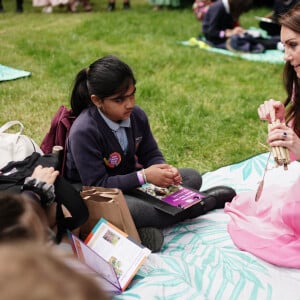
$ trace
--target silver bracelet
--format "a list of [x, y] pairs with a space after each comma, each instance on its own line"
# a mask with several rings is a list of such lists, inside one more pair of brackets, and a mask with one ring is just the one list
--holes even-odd
[[145, 170], [143, 169], [141, 170], [143, 177], [145, 185], [147, 182], [148, 184], [146, 175], [145, 173]]

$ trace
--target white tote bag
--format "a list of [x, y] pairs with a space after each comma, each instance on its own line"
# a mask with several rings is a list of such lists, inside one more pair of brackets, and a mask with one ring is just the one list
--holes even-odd
[[[11, 121], [4, 124], [0, 129], [0, 170], [11, 161], [19, 161], [23, 160], [28, 156], [30, 156], [33, 152], [37, 152], [43, 155], [43, 153], [39, 146], [29, 137], [22, 134], [24, 127], [22, 123], [18, 121]], [[18, 125], [19, 131], [15, 133], [7, 133], [6, 131], [13, 126], [15, 126]]]

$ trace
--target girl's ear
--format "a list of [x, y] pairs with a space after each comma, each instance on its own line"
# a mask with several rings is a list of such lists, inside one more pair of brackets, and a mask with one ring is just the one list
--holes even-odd
[[94, 105], [99, 108], [100, 108], [102, 101], [100, 98], [93, 94], [92, 96], [91, 94], [91, 100]]

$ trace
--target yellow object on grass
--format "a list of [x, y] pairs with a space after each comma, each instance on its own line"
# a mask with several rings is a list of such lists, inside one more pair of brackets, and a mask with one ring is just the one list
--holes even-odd
[[197, 46], [202, 49], [206, 49], [211, 47], [206, 43], [203, 41], [196, 39], [198, 38], [193, 37], [188, 40], [190, 41], [188, 41], [191, 46]]

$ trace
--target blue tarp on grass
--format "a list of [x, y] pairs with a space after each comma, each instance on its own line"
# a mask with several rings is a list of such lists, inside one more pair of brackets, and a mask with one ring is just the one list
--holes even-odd
[[284, 52], [280, 50], [267, 50], [263, 53], [256, 54], [248, 53], [234, 52], [229, 50], [221, 49], [213, 47], [210, 46], [203, 41], [193, 37], [186, 41], [180, 42], [182, 45], [196, 47], [203, 49], [208, 51], [240, 58], [252, 61], [263, 62], [283, 64], [284, 62], [283, 55], [284, 57]]
[[27, 77], [31, 75], [31, 72], [21, 70], [10, 67], [3, 65], [0, 64], [0, 81], [4, 81], [18, 79], [18, 78]]

